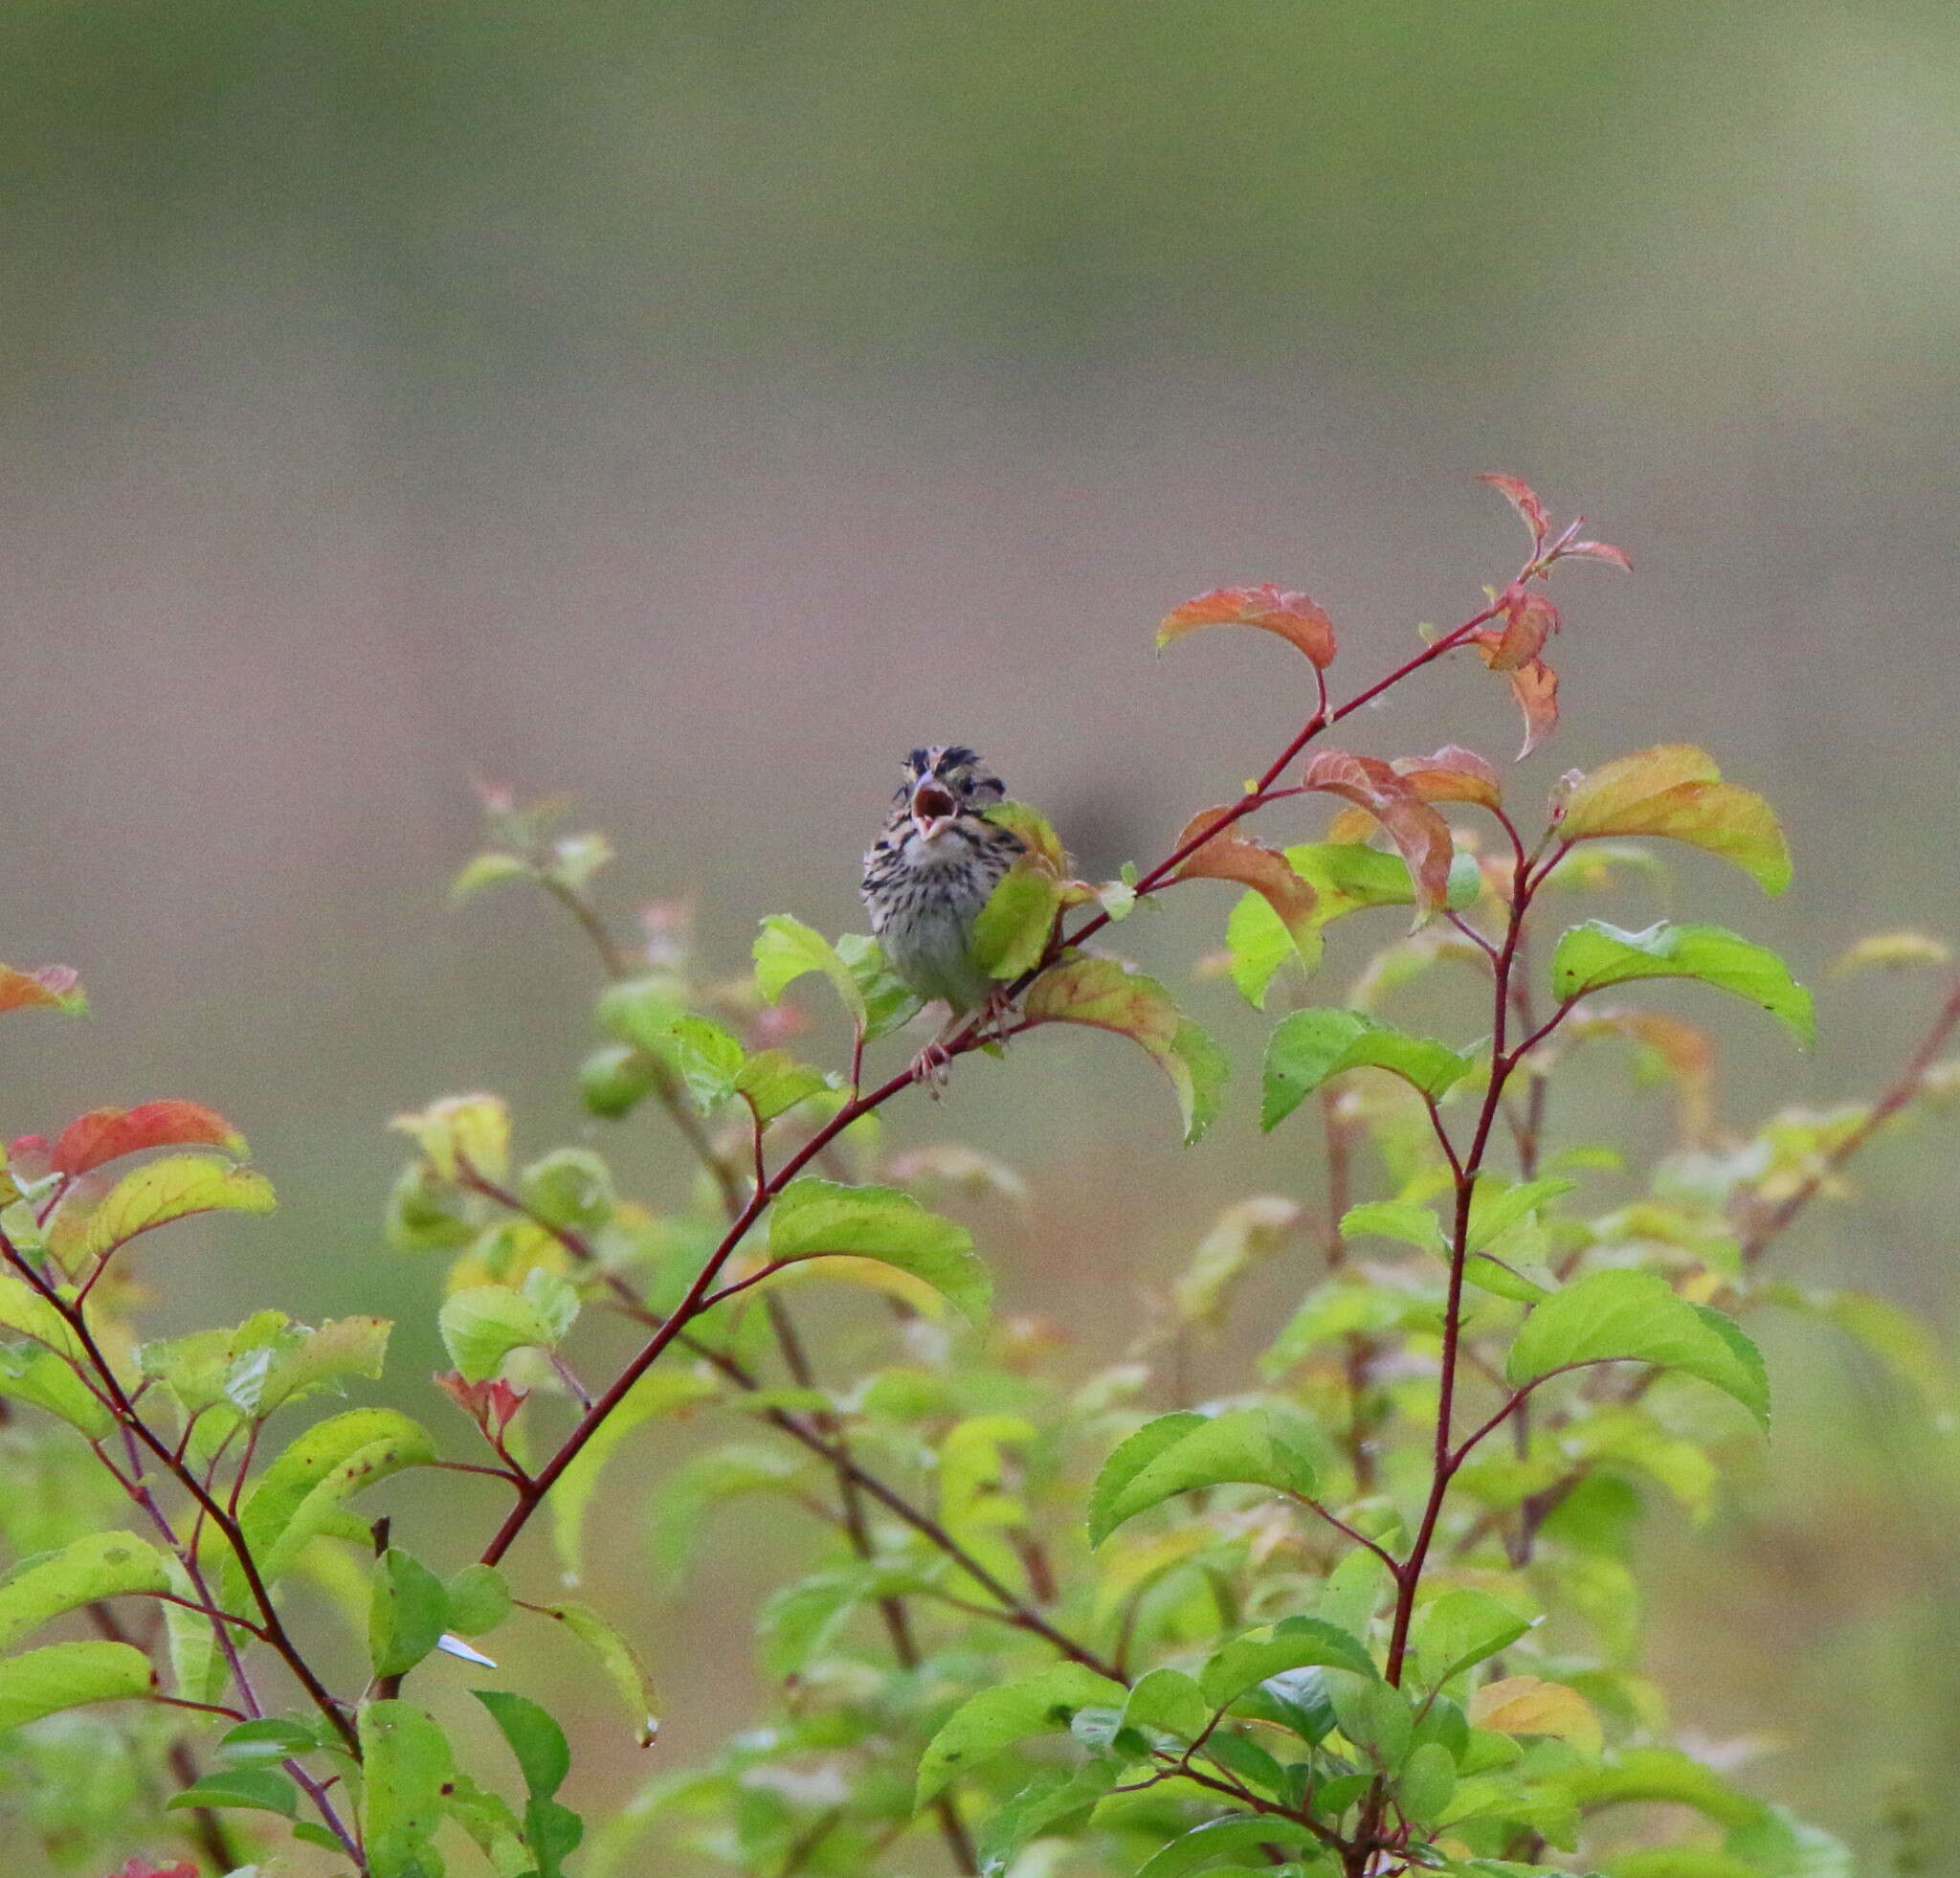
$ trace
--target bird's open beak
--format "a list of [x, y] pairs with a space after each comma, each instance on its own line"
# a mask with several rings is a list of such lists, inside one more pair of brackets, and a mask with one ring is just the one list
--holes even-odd
[[934, 777], [926, 776], [916, 787], [911, 797], [911, 815], [916, 829], [923, 839], [930, 841], [947, 827], [957, 812], [957, 802], [949, 791]]

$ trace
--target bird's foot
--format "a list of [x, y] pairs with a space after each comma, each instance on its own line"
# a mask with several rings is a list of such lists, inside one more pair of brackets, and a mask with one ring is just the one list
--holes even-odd
[[911, 1066], [910, 1074], [913, 1081], [923, 1085], [928, 1095], [935, 1101], [941, 1099], [948, 1082], [950, 1055], [942, 1038], [935, 1038], [919, 1052]]
[[1011, 988], [1002, 983], [990, 991], [981, 1007], [974, 1028], [975, 1041], [983, 1043], [992, 1041], [1004, 1049], [1011, 1034], [1010, 1021], [1014, 1009], [1015, 999]]

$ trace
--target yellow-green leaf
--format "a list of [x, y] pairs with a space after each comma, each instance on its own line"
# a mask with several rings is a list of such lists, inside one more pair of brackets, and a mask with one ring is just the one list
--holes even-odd
[[89, 1216], [80, 1249], [83, 1259], [102, 1257], [141, 1233], [178, 1218], [212, 1211], [267, 1213], [277, 1205], [273, 1188], [262, 1174], [203, 1155], [178, 1155], [160, 1159], [124, 1175]]
[[1727, 859], [1754, 877], [1769, 894], [1780, 894], [1789, 883], [1792, 865], [1782, 831], [1766, 799], [1753, 792], [1723, 781], [1714, 760], [1695, 746], [1659, 746], [1612, 762], [1579, 779], [1567, 797], [1557, 832], [1567, 841], [1616, 837], [1650, 836], [1675, 839]]

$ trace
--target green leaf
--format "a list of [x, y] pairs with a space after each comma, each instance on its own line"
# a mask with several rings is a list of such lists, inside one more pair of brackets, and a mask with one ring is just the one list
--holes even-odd
[[1516, 1337], [1505, 1370], [1510, 1382], [1521, 1387], [1562, 1369], [1581, 1364], [1622, 1359], [1648, 1362], [1696, 1376], [1736, 1398], [1767, 1428], [1770, 1405], [1767, 1376], [1759, 1353], [1744, 1333], [1720, 1312], [1682, 1301], [1658, 1274], [1610, 1269], [1576, 1280], [1534, 1308]]
[[16, 1343], [0, 1343], [0, 1395], [30, 1403], [84, 1433], [92, 1441], [103, 1441], [116, 1433], [116, 1419], [82, 1379], [49, 1349]]
[[1050, 867], [1032, 854], [1023, 854], [995, 884], [973, 923], [970, 947], [975, 965], [991, 978], [1013, 979], [1037, 965], [1044, 953], [1059, 908], [1060, 883]]
[[1234, 1814], [1205, 1822], [1166, 1844], [1137, 1871], [1137, 1878], [1181, 1878], [1211, 1866], [1219, 1858], [1249, 1854], [1258, 1856], [1266, 1844], [1291, 1844], [1307, 1841], [1305, 1827], [1287, 1820], [1266, 1815]]
[[1216, 1652], [1199, 1676], [1205, 1701], [1214, 1710], [1224, 1709], [1267, 1679], [1287, 1670], [1314, 1666], [1336, 1668], [1369, 1678], [1379, 1673], [1365, 1645], [1354, 1636], [1318, 1618], [1298, 1617], [1241, 1635]]
[[598, 996], [594, 1013], [599, 1027], [619, 1042], [650, 1054], [662, 1050], [664, 1038], [675, 1022], [687, 1013], [688, 991], [684, 981], [669, 973], [652, 973], [608, 984]]
[[877, 940], [868, 934], [847, 933], [838, 937], [835, 949], [857, 985], [866, 1012], [865, 1040], [875, 1040], [904, 1025], [923, 1008], [923, 998], [891, 970]]
[[164, 1157], [124, 1174], [89, 1217], [80, 1251], [84, 1260], [103, 1257], [141, 1233], [181, 1218], [212, 1211], [267, 1213], [277, 1205], [273, 1188], [263, 1175], [207, 1155], [188, 1154]]
[[577, 1847], [584, 1836], [584, 1821], [553, 1798], [569, 1769], [569, 1753], [562, 1729], [545, 1710], [523, 1696], [501, 1691], [479, 1689], [472, 1691], [492, 1716], [516, 1757], [526, 1784], [527, 1800], [523, 1823], [525, 1840], [538, 1865], [533, 1878], [562, 1878], [562, 1860]]
[[1189, 1266], [1173, 1286], [1172, 1297], [1180, 1320], [1186, 1323], [1215, 1323], [1221, 1316], [1231, 1290], [1249, 1268], [1285, 1244], [1301, 1221], [1302, 1210], [1297, 1203], [1281, 1196], [1257, 1196], [1225, 1208], [1200, 1243]]
[[648, 1671], [638, 1655], [614, 1625], [592, 1609], [581, 1603], [568, 1602], [532, 1607], [560, 1623], [590, 1651], [626, 1710], [640, 1747], [651, 1745], [658, 1731], [658, 1706]]
[[470, 1563], [452, 1575], [443, 1588], [448, 1611], [447, 1627], [466, 1638], [485, 1635], [499, 1627], [508, 1615], [512, 1602], [507, 1581], [498, 1568], [480, 1563]]
[[633, 1111], [659, 1084], [658, 1060], [633, 1044], [614, 1044], [601, 1047], [587, 1057], [579, 1069], [580, 1097], [589, 1112], [605, 1119], [618, 1119]]
[[298, 1811], [298, 1792], [291, 1777], [274, 1768], [247, 1766], [214, 1771], [164, 1802], [166, 1811], [210, 1808], [229, 1808], [268, 1811], [292, 1820]]
[[403, 1675], [431, 1652], [449, 1622], [448, 1599], [442, 1580], [410, 1554], [391, 1547], [377, 1559], [371, 1588], [368, 1621], [369, 1659], [377, 1676]]
[[1397, 1780], [1398, 1804], [1406, 1817], [1419, 1822], [1432, 1823], [1437, 1821], [1455, 1793], [1458, 1775], [1453, 1757], [1441, 1742], [1430, 1741], [1414, 1749]]
[[757, 1620], [758, 1661], [764, 1674], [772, 1681], [787, 1681], [801, 1675], [811, 1662], [830, 1647], [870, 1590], [873, 1580], [862, 1569], [848, 1569], [813, 1575], [781, 1587], [766, 1602]]
[[1351, 1207], [1340, 1219], [1341, 1238], [1384, 1237], [1440, 1256], [1447, 1250], [1441, 1223], [1434, 1210], [1405, 1201], [1373, 1201]]
[[1489, 1594], [1472, 1589], [1448, 1591], [1423, 1607], [1415, 1627], [1416, 1652], [1425, 1677], [1432, 1687], [1439, 1688], [1455, 1675], [1506, 1648], [1531, 1627], [1529, 1621]]
[[1395, 1769], [1409, 1752], [1414, 1722], [1406, 1693], [1370, 1674], [1368, 1678], [1337, 1673], [1326, 1678], [1327, 1691], [1333, 1705], [1341, 1733], [1386, 1770]]
[[578, 1297], [562, 1278], [537, 1267], [527, 1274], [522, 1287], [495, 1285], [473, 1286], [452, 1293], [443, 1303], [438, 1321], [441, 1337], [453, 1362], [467, 1381], [480, 1381], [494, 1377], [512, 1350], [528, 1347], [551, 1349], [563, 1338], [578, 1312]]
[[47, 1715], [107, 1700], [148, 1696], [155, 1681], [151, 1665], [142, 1651], [122, 1643], [89, 1641], [47, 1645], [0, 1662], [0, 1730], [15, 1728]]
[[638, 1379], [612, 1414], [604, 1420], [565, 1470], [547, 1499], [554, 1545], [567, 1585], [578, 1585], [585, 1574], [584, 1546], [585, 1514], [606, 1462], [629, 1434], [655, 1417], [690, 1406], [715, 1394], [715, 1384], [692, 1372], [653, 1368]]
[[1231, 1483], [1268, 1486], [1283, 1492], [1312, 1495], [1317, 1484], [1309, 1463], [1280, 1441], [1266, 1412], [1248, 1408], [1208, 1418], [1189, 1411], [1160, 1418], [1136, 1432], [1114, 1451], [1099, 1475], [1090, 1498], [1089, 1526], [1091, 1545], [1099, 1545], [1127, 1520], [1177, 1494], [1196, 1488]]
[[[217, 1743], [217, 1754], [230, 1766], [236, 1768], [264, 1766], [320, 1750], [326, 1745], [319, 1727], [282, 1717], [267, 1717], [243, 1722], [230, 1729]], [[340, 1744], [337, 1733], [330, 1736], [334, 1745]]]
[[1559, 940], [1552, 958], [1552, 990], [1564, 1001], [1615, 984], [1653, 978], [1686, 978], [1727, 991], [1765, 1008], [1808, 1046], [1815, 1035], [1813, 1002], [1809, 992], [1792, 980], [1787, 967], [1774, 952], [1716, 926], [1658, 924], [1639, 931], [1629, 931], [1592, 920], [1568, 930]]
[[421, 1710], [396, 1699], [368, 1703], [357, 1716], [362, 1755], [361, 1818], [365, 1846], [372, 1878], [434, 1878], [443, 1869], [433, 1846], [444, 1815], [444, 1788], [455, 1773], [452, 1754], [441, 1729]]
[[766, 1002], [775, 1003], [790, 984], [813, 971], [820, 973], [830, 981], [856, 1024], [866, 1025], [868, 1013], [864, 990], [856, 973], [832, 944], [813, 928], [786, 914], [766, 917], [752, 949], [757, 986]]
[[1180, 1101], [1187, 1143], [1196, 1142], [1215, 1117], [1229, 1066], [1223, 1053], [1202, 1029], [1183, 1017], [1162, 985], [1115, 959], [1075, 954], [1043, 973], [1031, 987], [1023, 1002], [1023, 1014], [1030, 1026], [1058, 1021], [1099, 1027], [1128, 1037], [1146, 1050], [1169, 1078]]
[[1315, 1288], [1305, 1298], [1259, 1359], [1260, 1374], [1270, 1379], [1285, 1375], [1318, 1347], [1355, 1334], [1377, 1333], [1428, 1318], [1440, 1319], [1440, 1297], [1386, 1289], [1372, 1285], [1336, 1279]]
[[532, 875], [533, 871], [528, 863], [515, 855], [497, 852], [485, 852], [475, 857], [457, 874], [450, 886], [451, 901], [459, 904], [492, 886], [508, 881]]
[[735, 1077], [733, 1086], [752, 1109], [758, 1121], [766, 1125], [812, 1096], [822, 1092], [830, 1086], [824, 1074], [813, 1066], [799, 1062], [781, 1049], [768, 1049], [749, 1057]]
[[1763, 1878], [1761, 1866], [1718, 1848], [1680, 1846], [1631, 1852], [1608, 1859], [1602, 1868], [1606, 1878]]
[[657, 1040], [658, 1052], [679, 1074], [692, 1101], [702, 1113], [710, 1112], [732, 1095], [746, 1056], [742, 1044], [725, 1027], [712, 1019], [692, 1014], [678, 1017]]
[[1763, 1816], [1763, 1803], [1738, 1791], [1710, 1767], [1673, 1748], [1647, 1747], [1621, 1750], [1609, 1764], [1574, 1769], [1562, 1782], [1574, 1800], [1589, 1809], [1617, 1803], [1655, 1802], [1689, 1806], [1717, 1823], [1728, 1827], [1748, 1825]]
[[[421, 1425], [390, 1409], [357, 1409], [336, 1416], [306, 1430], [273, 1462], [243, 1505], [239, 1523], [268, 1585], [292, 1566], [306, 1544], [332, 1522], [347, 1498], [407, 1468], [429, 1464], [437, 1457], [434, 1443]], [[234, 1558], [226, 1565], [227, 1607], [235, 1609], [244, 1585]]]
[[1556, 833], [1566, 841], [1618, 837], [1665, 837], [1726, 858], [1751, 875], [1771, 896], [1785, 891], [1791, 877], [1791, 861], [1781, 829], [1766, 799], [1753, 792], [1724, 782], [1713, 759], [1694, 746], [1660, 746], [1615, 760], [1581, 777], [1567, 794]]
[[555, 1150], [526, 1166], [518, 1176], [518, 1191], [528, 1211], [550, 1225], [579, 1232], [595, 1231], [612, 1219], [616, 1210], [616, 1196], [611, 1172], [603, 1158], [590, 1150], [570, 1147]]
[[984, 1318], [991, 1299], [991, 1275], [973, 1250], [972, 1237], [963, 1226], [926, 1211], [909, 1195], [894, 1188], [849, 1185], [807, 1176], [790, 1182], [769, 1212], [768, 1257], [776, 1263], [837, 1254], [873, 1259], [929, 1283], [969, 1320]]
[[1293, 1013], [1275, 1029], [1266, 1050], [1261, 1125], [1268, 1131], [1292, 1112], [1306, 1096], [1334, 1075], [1364, 1066], [1385, 1068], [1434, 1100], [1472, 1069], [1472, 1061], [1434, 1040], [1414, 1038], [1357, 1012], [1329, 1007]]
[[502, 1100], [485, 1093], [442, 1098], [422, 1110], [394, 1117], [390, 1127], [413, 1138], [434, 1172], [442, 1181], [457, 1181], [465, 1166], [488, 1179], [501, 1180], [509, 1170], [510, 1118]]
[[1473, 1189], [1465, 1250], [1471, 1253], [1481, 1251], [1504, 1234], [1528, 1219], [1548, 1201], [1575, 1190], [1577, 1182], [1562, 1178], [1544, 1178], [1509, 1184], [1500, 1176], [1480, 1173]]
[[83, 1349], [65, 1318], [50, 1300], [21, 1279], [0, 1271], [0, 1329], [15, 1330], [59, 1353], [75, 1359], [82, 1359]]
[[154, 1547], [127, 1531], [86, 1534], [60, 1549], [21, 1561], [0, 1584], [0, 1653], [11, 1649], [24, 1637], [57, 1615], [113, 1596], [167, 1590], [168, 1581], [162, 1557]]
[[975, 1851], [982, 1878], [1005, 1878], [1025, 1846], [1036, 1838], [1060, 1834], [1080, 1821], [1108, 1794], [1121, 1770], [1108, 1758], [1092, 1758], [1073, 1769], [1045, 1773], [991, 1814], [975, 1837]]
[[1121, 1714], [1118, 1733], [1125, 1728], [1156, 1729], [1190, 1742], [1201, 1733], [1210, 1720], [1212, 1710], [1224, 1705], [1210, 1701], [1193, 1679], [1176, 1668], [1161, 1667], [1148, 1671], [1134, 1684]]
[[1230, 974], [1240, 995], [1256, 1009], [1263, 1009], [1272, 980], [1286, 964], [1298, 958], [1306, 975], [1317, 970], [1325, 950], [1317, 927], [1296, 935], [1263, 895], [1250, 890], [1236, 903], [1226, 922], [1225, 938]]
[[1004, 1449], [1033, 1442], [1038, 1436], [1033, 1424], [1020, 1417], [1004, 1414], [987, 1414], [961, 1419], [941, 1440], [939, 1457], [939, 1517], [946, 1529], [996, 1577], [1013, 1584], [1025, 1580], [1025, 1567], [1001, 1529], [1025, 1524], [1026, 1508], [1004, 1485], [1010, 1471]]
[[923, 1809], [957, 1774], [1021, 1739], [1052, 1732], [1066, 1732], [1077, 1710], [1091, 1706], [1122, 1707], [1128, 1695], [1125, 1686], [1075, 1663], [1059, 1663], [982, 1690], [958, 1708], [929, 1743], [920, 1762], [915, 1805]]
[[553, 1799], [570, 1770], [570, 1752], [562, 1729], [546, 1710], [526, 1697], [512, 1692], [473, 1688], [471, 1692], [491, 1715], [516, 1758], [529, 1797]]

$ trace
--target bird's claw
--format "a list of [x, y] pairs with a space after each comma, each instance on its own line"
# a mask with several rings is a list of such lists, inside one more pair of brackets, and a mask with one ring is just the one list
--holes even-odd
[[911, 1066], [910, 1074], [913, 1081], [923, 1085], [929, 1096], [936, 1101], [942, 1097], [948, 1082], [950, 1055], [943, 1040], [936, 1038], [921, 1049]]

